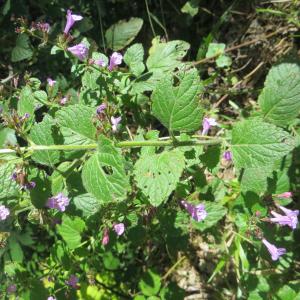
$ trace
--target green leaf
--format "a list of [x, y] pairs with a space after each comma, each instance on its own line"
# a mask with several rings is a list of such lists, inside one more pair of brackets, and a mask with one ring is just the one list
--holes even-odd
[[119, 265], [120, 265], [120, 261], [117, 257], [113, 256], [112, 252], [108, 251], [110, 252], [105, 252], [102, 257], [103, 258], [103, 262], [106, 269], [110, 270], [114, 270], [118, 269]]
[[232, 62], [232, 60], [229, 56], [225, 55], [220, 55], [216, 60], [216, 65], [220, 68], [228, 67], [231, 66]]
[[116, 51], [123, 49], [125, 47], [130, 44], [137, 35], [141, 29], [143, 24], [143, 20], [140, 18], [130, 18], [129, 22], [125, 20], [120, 20], [118, 23], [114, 24], [106, 31], [105, 36], [107, 42], [107, 46], [112, 49]]
[[128, 65], [130, 70], [135, 76], [140, 76], [138, 75], [142, 74], [145, 69], [145, 67], [143, 63], [144, 53], [144, 49], [142, 44], [134, 44], [126, 50], [126, 52], [124, 56], [124, 62]]
[[102, 203], [114, 201], [120, 201], [124, 200], [129, 189], [129, 180], [125, 172], [123, 159], [119, 151], [113, 145], [111, 141], [103, 136], [100, 136], [99, 141], [99, 148], [97, 152], [91, 156], [84, 166], [82, 172], [82, 176], [83, 184], [86, 190], [95, 197], [98, 201]]
[[144, 295], [149, 296], [155, 295], [159, 292], [161, 285], [161, 279], [159, 275], [160, 274], [158, 274], [152, 270], [148, 270], [142, 277], [142, 278], [139, 283], [139, 287], [140, 289]]
[[192, 17], [193, 17], [198, 14], [199, 8], [199, 4], [200, 0], [189, 0], [191, 1], [187, 1], [181, 9], [181, 12], [188, 14]]
[[297, 296], [297, 294], [292, 288], [287, 285], [283, 285], [285, 286], [281, 287], [277, 294], [277, 298], [281, 300], [295, 300]]
[[15, 135], [15, 131], [13, 129], [7, 128], [0, 128], [0, 148], [5, 148], [9, 145], [14, 146], [17, 144], [17, 140]]
[[82, 195], [75, 196], [73, 199], [73, 201], [77, 209], [81, 210], [83, 214], [83, 216], [90, 216], [96, 213], [99, 209], [100, 208], [99, 203], [92, 195], [88, 194], [80, 194]]
[[[57, 134], [53, 125], [53, 120], [49, 117], [45, 117], [42, 122], [35, 124], [32, 128], [30, 134], [30, 139], [37, 145], [54, 145], [57, 138]], [[32, 159], [41, 164], [52, 166], [60, 161], [60, 151], [53, 151], [47, 150], [45, 151], [35, 151], [32, 155]]]
[[249, 168], [245, 169], [242, 176], [241, 185], [241, 190], [244, 192], [250, 191], [254, 192], [258, 194], [266, 192], [268, 188], [268, 180], [271, 180], [272, 176], [272, 165], [270, 168], [266, 167], [262, 168]]
[[200, 203], [205, 205], [205, 209], [207, 213], [207, 216], [203, 221], [197, 222], [194, 220], [192, 220], [193, 227], [201, 231], [203, 231], [213, 226], [220, 220], [224, 217], [227, 212], [226, 208], [220, 204], [215, 202], [201, 201], [202, 202]]
[[24, 86], [26, 87], [23, 87], [20, 94], [20, 98], [18, 102], [18, 113], [20, 116], [24, 116], [25, 113], [29, 113], [31, 117], [34, 113], [35, 107], [34, 97], [32, 91], [32, 89], [28, 86]]
[[294, 146], [294, 142], [291, 136], [283, 130], [271, 124], [267, 123], [258, 118], [251, 119], [236, 123], [232, 132], [232, 146], [233, 158], [236, 168], [254, 168], [266, 166], [274, 163], [276, 160], [281, 158], [290, 152]]
[[159, 206], [162, 202], [166, 201], [173, 190], [175, 189], [178, 182], [185, 166], [185, 158], [183, 152], [176, 149], [171, 151], [165, 151], [159, 154], [143, 156], [137, 161], [134, 168], [134, 172], [135, 178], [137, 185], [145, 195], [149, 197], [150, 203], [155, 206]]
[[272, 67], [266, 79], [264, 88], [259, 97], [259, 104], [262, 110], [265, 119], [279, 126], [285, 126], [291, 124], [294, 119], [298, 116], [300, 109], [300, 103], [299, 99], [300, 95], [300, 66], [296, 63], [282, 63], [273, 67]]
[[210, 43], [208, 47], [207, 53], [206, 54], [206, 58], [207, 58], [216, 57], [214, 56], [222, 55], [224, 53], [226, 45], [223, 43]]
[[200, 81], [196, 69], [192, 69], [192, 70], [184, 74], [178, 86], [173, 86], [173, 79], [170, 77], [163, 78], [157, 85], [152, 95], [152, 99], [153, 103], [152, 110], [153, 115], [160, 120], [163, 125], [168, 128], [170, 132], [177, 131], [186, 131], [188, 132], [198, 130], [201, 124], [202, 111], [199, 105], [199, 101], [198, 97]]
[[13, 262], [23, 262], [24, 256], [22, 249], [19, 243], [15, 237], [16, 236], [11, 236], [9, 239], [9, 246], [11, 258]]
[[96, 128], [93, 123], [92, 120], [95, 113], [95, 109], [81, 104], [78, 104], [69, 106], [63, 108], [56, 113], [56, 118], [60, 126], [67, 128], [74, 134], [72, 135], [77, 135], [80, 140], [86, 140], [87, 144], [91, 142], [91, 140], [95, 140], [96, 134]]
[[13, 48], [11, 56], [11, 61], [13, 62], [17, 62], [22, 61], [22, 60], [31, 58], [33, 54], [32, 47], [30, 43], [29, 37], [25, 34], [19, 34], [16, 41], [16, 46]]
[[15, 165], [13, 164], [5, 163], [1, 163], [0, 166], [0, 199], [7, 199], [13, 197], [17, 197], [19, 194], [20, 189], [19, 188], [18, 184], [13, 180], [11, 180], [11, 177], [15, 169]]
[[81, 242], [81, 234], [84, 230], [85, 229], [85, 225], [84, 221], [80, 218], [79, 217], [75, 217], [71, 219], [68, 215], [63, 215], [62, 221], [62, 225], [57, 225], [58, 232], [63, 238], [66, 243], [70, 249], [74, 249], [80, 246]]
[[149, 51], [149, 56], [146, 63], [147, 67], [150, 72], [162, 74], [173, 70], [181, 65], [181, 60], [186, 54], [190, 47], [190, 46], [186, 41], [176, 40], [168, 42], [161, 42], [159, 37], [155, 37], [152, 42], [152, 46]]

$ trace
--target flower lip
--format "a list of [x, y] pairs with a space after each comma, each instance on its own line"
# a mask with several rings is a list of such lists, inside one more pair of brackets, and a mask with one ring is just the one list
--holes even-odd
[[275, 261], [279, 259], [280, 257], [286, 253], [286, 249], [284, 248], [278, 248], [274, 245], [269, 242], [265, 239], [263, 237], [262, 242], [266, 247], [271, 256], [272, 260]]
[[110, 71], [114, 70], [118, 64], [119, 65], [122, 64], [123, 57], [121, 53], [115, 52], [111, 55], [108, 68], [109, 72]]
[[88, 55], [89, 50], [87, 46], [85, 44], [81, 43], [78, 44], [67, 48], [68, 50], [69, 51], [80, 60], [82, 61], [86, 59]]
[[114, 230], [118, 236], [122, 235], [123, 234], [125, 230], [125, 226], [124, 223], [117, 223], [119, 224], [114, 224], [113, 226]]
[[206, 205], [202, 204], [193, 205], [184, 200], [180, 200], [182, 201], [180, 202], [187, 211], [191, 216], [194, 220], [198, 222], [204, 220], [207, 216], [207, 211], [205, 210], [205, 206]]
[[217, 126], [219, 125], [214, 118], [210, 118], [206, 117], [203, 120], [202, 125], [203, 129], [202, 130], [202, 135], [207, 135], [209, 130], [212, 126]]
[[0, 220], [3, 221], [7, 219], [7, 218], [10, 214], [10, 210], [6, 207], [4, 205], [0, 205]]
[[74, 23], [83, 19], [83, 17], [79, 15], [73, 14], [72, 15], [72, 11], [68, 9], [67, 12], [67, 16], [66, 14], [67, 20], [64, 31], [64, 33], [67, 35], [72, 27], [73, 27]]

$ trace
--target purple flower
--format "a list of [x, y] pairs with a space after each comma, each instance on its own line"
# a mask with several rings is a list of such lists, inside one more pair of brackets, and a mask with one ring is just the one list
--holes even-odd
[[94, 63], [99, 66], [101, 67], [105, 67], [106, 66], [106, 62], [102, 59], [101, 58], [96, 60], [95, 59]]
[[83, 17], [79, 15], [72, 14], [72, 11], [71, 10], [67, 10], [67, 16], [66, 14], [67, 20], [67, 21], [64, 31], [65, 34], [68, 34], [71, 28], [77, 20], [78, 21], [79, 21], [83, 19]]
[[50, 296], [46, 299], [49, 300], [56, 300], [56, 298], [52, 296]]
[[51, 79], [52, 78], [47, 78], [48, 85], [51, 87], [53, 87], [55, 85], [56, 81]]
[[86, 45], [82, 43], [80, 43], [72, 47], [67, 48], [71, 53], [79, 59], [82, 60], [86, 59], [88, 55], [88, 49]]
[[22, 186], [23, 189], [28, 190], [34, 189], [36, 187], [36, 183], [33, 181], [26, 183]]
[[125, 227], [124, 223], [117, 223], [119, 224], [114, 224], [113, 226], [114, 230], [118, 236], [120, 236], [124, 233], [125, 229]]
[[44, 32], [49, 33], [50, 29], [51, 28], [49, 23], [43, 22], [39, 22], [38, 25], [38, 29], [39, 29]]
[[206, 116], [203, 120], [202, 125], [203, 129], [202, 130], [202, 135], [207, 135], [207, 134], [209, 130], [212, 126], [217, 126], [218, 124], [214, 118], [206, 118]]
[[292, 196], [292, 192], [285, 192], [281, 194], [276, 195], [278, 196], [276, 197], [283, 198], [291, 198]]
[[111, 119], [112, 127], [113, 132], [116, 132], [117, 131], [117, 127], [118, 125], [121, 121], [121, 117], [114, 118], [112, 115]]
[[267, 247], [267, 249], [271, 255], [272, 260], [275, 261], [279, 259], [279, 257], [286, 253], [286, 249], [284, 248], [278, 248], [274, 245], [270, 243], [265, 239], [262, 239], [263, 244]]
[[62, 98], [61, 98], [59, 102], [60, 104], [60, 105], [64, 106], [67, 102], [68, 101], [68, 97], [64, 97]]
[[48, 199], [47, 206], [50, 208], [56, 209], [62, 212], [64, 212], [66, 208], [66, 206], [68, 206], [70, 201], [68, 197], [65, 196], [61, 193], [60, 193], [55, 196]]
[[22, 120], [23, 121], [30, 118], [30, 114], [29, 113], [25, 113], [23, 117], [21, 118]]
[[100, 114], [104, 112], [104, 111], [107, 107], [108, 106], [104, 103], [103, 103], [97, 107], [96, 112], [98, 114]]
[[110, 60], [108, 68], [110, 72], [111, 71], [116, 68], [116, 66], [121, 64], [122, 62], [123, 57], [122, 54], [121, 54], [117, 52], [113, 52], [111, 56], [110, 55]]
[[286, 208], [282, 206], [278, 206], [285, 214], [286, 215], [282, 215], [273, 211], [271, 211], [271, 213], [274, 217], [275, 218], [270, 218], [270, 221], [284, 226], [285, 224], [293, 229], [296, 229], [298, 222], [298, 220], [299, 210], [291, 210]]
[[8, 208], [3, 205], [0, 205], [0, 220], [3, 221], [9, 216], [10, 212]]
[[184, 200], [182, 200], [181, 203], [183, 206], [188, 212], [194, 220], [198, 222], [203, 220], [206, 218], [207, 214], [206, 209], [205, 211], [205, 207], [203, 204], [193, 205], [189, 203]]
[[17, 179], [17, 174], [15, 171], [11, 176], [10, 178], [11, 180], [16, 181]]
[[7, 289], [7, 293], [11, 294], [16, 292], [17, 290], [17, 288], [15, 284], [12, 284], [8, 286]]
[[109, 243], [109, 232], [107, 228], [105, 228], [103, 233], [102, 244], [103, 245], [105, 246], [106, 245]]
[[73, 288], [77, 288], [77, 284], [79, 281], [78, 277], [73, 274], [72, 274], [66, 282], [66, 284], [72, 287]]
[[227, 161], [231, 161], [232, 159], [232, 155], [231, 151], [225, 151], [223, 155], [223, 158]]

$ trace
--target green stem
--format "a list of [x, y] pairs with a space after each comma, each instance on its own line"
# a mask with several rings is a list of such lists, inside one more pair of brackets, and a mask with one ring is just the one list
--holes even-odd
[[[220, 138], [212, 138], [214, 139], [202, 140], [197, 140], [181, 141], [169, 139], [170, 140], [156, 140], [134, 141], [128, 141], [116, 142], [115, 146], [119, 148], [128, 148], [143, 147], [152, 146], [163, 147], [172, 146], [176, 147], [185, 146], [198, 146], [211, 145], [215, 145], [223, 143], [224, 139]], [[21, 147], [18, 149], [0, 149], [0, 154], [4, 154], [21, 152], [40, 151], [49, 151], [60, 150], [64, 151], [81, 150], [93, 150], [97, 148], [97, 143], [81, 145], [32, 145], [28, 147]]]

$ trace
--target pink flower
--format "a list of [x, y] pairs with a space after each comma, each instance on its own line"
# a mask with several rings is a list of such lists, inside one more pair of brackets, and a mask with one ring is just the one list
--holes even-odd
[[50, 208], [56, 209], [62, 212], [64, 212], [66, 208], [69, 204], [70, 201], [68, 197], [65, 196], [61, 193], [60, 193], [55, 196], [48, 199], [47, 206]]
[[102, 59], [101, 58], [96, 60], [95, 59], [94, 63], [99, 66], [101, 67], [105, 67], [106, 66], [106, 62]]
[[207, 134], [209, 130], [212, 126], [217, 126], [218, 124], [214, 118], [206, 118], [206, 116], [203, 120], [202, 127], [203, 127], [202, 131], [202, 135], [207, 135]]
[[298, 222], [298, 220], [299, 210], [291, 210], [286, 208], [282, 206], [278, 206], [285, 214], [286, 215], [282, 215], [273, 211], [271, 211], [271, 213], [274, 217], [275, 218], [270, 218], [270, 221], [284, 226], [285, 224], [293, 229], [296, 229]]
[[104, 111], [107, 107], [108, 106], [104, 103], [103, 103], [97, 107], [96, 112], [98, 114], [100, 114], [104, 112]]
[[285, 192], [281, 194], [276, 195], [278, 196], [276, 197], [283, 198], [291, 198], [292, 196], [292, 192]]
[[74, 24], [74, 23], [83, 19], [83, 17], [79, 15], [72, 14], [72, 11], [71, 10], [67, 10], [67, 16], [66, 14], [67, 20], [67, 21], [64, 31], [65, 34], [68, 34], [71, 28]]
[[267, 249], [271, 255], [272, 260], [275, 261], [279, 259], [279, 257], [286, 253], [286, 249], [284, 248], [278, 248], [274, 245], [270, 243], [265, 239], [262, 239], [262, 243], [267, 247]]
[[111, 71], [117, 67], [115, 66], [122, 64], [122, 60], [123, 58], [122, 54], [121, 54], [117, 52], [113, 52], [110, 58], [109, 66], [108, 67], [109, 71]]
[[52, 296], [50, 296], [46, 299], [49, 300], [56, 300], [56, 298]]
[[76, 287], [77, 289], [77, 284], [79, 281], [78, 277], [73, 274], [72, 274], [66, 282], [66, 284], [70, 286], [75, 289]]
[[67, 102], [68, 101], [68, 97], [64, 97], [62, 98], [61, 98], [59, 102], [60, 104], [60, 105], [64, 106]]
[[116, 132], [117, 131], [117, 127], [118, 125], [121, 121], [121, 117], [114, 118], [112, 115], [111, 119], [112, 127], [113, 132]]
[[53, 87], [55, 85], [56, 81], [51, 79], [52, 78], [47, 78], [48, 85], [51, 87]]
[[105, 246], [106, 245], [109, 243], [109, 232], [107, 228], [105, 228], [103, 233], [102, 244], [103, 245]]
[[9, 216], [10, 212], [8, 208], [3, 205], [0, 205], [0, 220], [3, 221]]
[[113, 226], [114, 230], [118, 236], [120, 236], [124, 233], [125, 229], [125, 227], [124, 223], [119, 223], [114, 225]]
[[203, 220], [206, 218], [207, 214], [206, 209], [205, 211], [205, 207], [203, 204], [193, 205], [189, 203], [184, 200], [182, 200], [181, 203], [183, 206], [188, 212], [194, 220], [198, 222]]
[[11, 294], [16, 292], [17, 290], [17, 288], [15, 284], [12, 284], [8, 286], [7, 289], [7, 293]]
[[232, 159], [232, 155], [231, 151], [225, 151], [223, 155], [223, 158], [227, 161], [231, 161]]
[[72, 47], [69, 47], [68, 50], [69, 51], [81, 61], [87, 58], [88, 54], [88, 49], [85, 44], [81, 43], [78, 44]]

